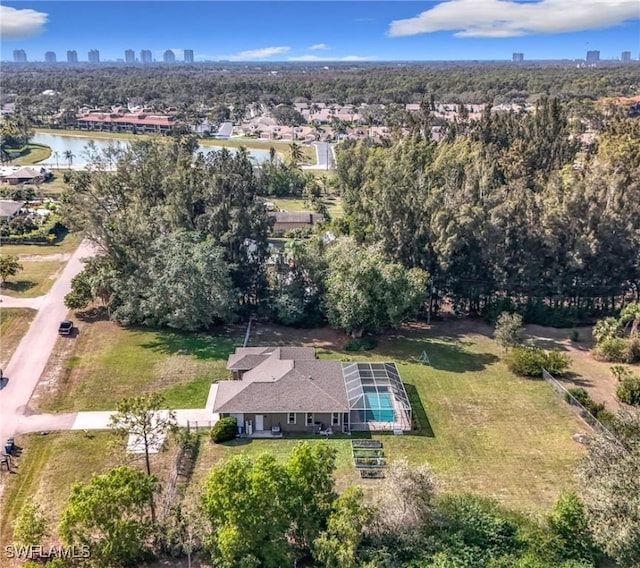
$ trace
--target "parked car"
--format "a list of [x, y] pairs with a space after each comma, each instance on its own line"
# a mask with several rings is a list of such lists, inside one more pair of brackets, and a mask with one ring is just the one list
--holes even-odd
[[61, 335], [71, 335], [73, 331], [73, 322], [68, 320], [65, 320], [60, 323], [59, 327], [58, 332]]

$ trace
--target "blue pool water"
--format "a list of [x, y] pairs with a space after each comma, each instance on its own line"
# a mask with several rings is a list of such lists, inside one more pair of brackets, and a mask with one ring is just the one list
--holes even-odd
[[367, 409], [361, 412], [362, 421], [392, 422], [395, 421], [395, 415], [393, 410], [392, 399], [390, 393], [378, 393], [375, 389], [369, 390], [364, 388], [364, 393], [367, 403]]

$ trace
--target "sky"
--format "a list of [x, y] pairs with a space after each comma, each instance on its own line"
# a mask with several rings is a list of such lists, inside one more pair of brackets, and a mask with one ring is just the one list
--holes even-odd
[[622, 51], [631, 51], [634, 60], [640, 54], [640, 0], [477, 0], [403, 1], [353, 0], [245, 1], [239, 0], [219, 1], [39, 1], [4, 1], [0, 7], [0, 59], [11, 61], [13, 49], [25, 49], [29, 61], [43, 61], [45, 51], [55, 51], [59, 61], [66, 60], [66, 50], [76, 49], [80, 61], [86, 60], [88, 49], [98, 49], [102, 61], [124, 59], [124, 49], [134, 49], [138, 58], [141, 49], [150, 49], [159, 62], [165, 49], [173, 49], [180, 61], [183, 49], [194, 49], [196, 61], [321, 61], [508, 60], [516, 52], [523, 52], [526, 60], [547, 59], [583, 59], [588, 49], [600, 50], [602, 59], [619, 58]]

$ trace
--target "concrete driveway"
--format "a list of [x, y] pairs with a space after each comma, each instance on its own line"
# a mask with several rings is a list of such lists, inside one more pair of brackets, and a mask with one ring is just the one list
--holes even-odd
[[[82, 270], [82, 260], [95, 254], [92, 246], [85, 240], [70, 258], [61, 275], [46, 296], [33, 300], [39, 300], [38, 311], [27, 332], [16, 349], [4, 372], [4, 377], [9, 380], [0, 392], [0, 442], [4, 442], [6, 438], [25, 431], [49, 430], [73, 424], [75, 415], [41, 415], [28, 417], [27, 405], [44, 370], [58, 337], [57, 329], [60, 321], [66, 319], [68, 310], [64, 303], [64, 296], [71, 290], [71, 279]], [[3, 299], [1, 306], [10, 307]]]

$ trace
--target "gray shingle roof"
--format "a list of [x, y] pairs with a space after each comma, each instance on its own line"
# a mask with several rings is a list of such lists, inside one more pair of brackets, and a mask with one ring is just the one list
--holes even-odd
[[300, 211], [292, 211], [290, 212], [268, 212], [268, 217], [274, 218], [276, 223], [304, 223], [313, 224], [321, 222], [325, 219], [322, 214]]
[[0, 217], [10, 217], [13, 215], [24, 206], [24, 202], [21, 202], [9, 200], [0, 200]]

